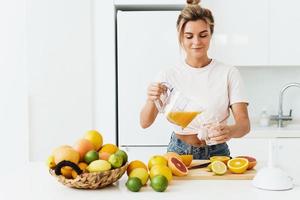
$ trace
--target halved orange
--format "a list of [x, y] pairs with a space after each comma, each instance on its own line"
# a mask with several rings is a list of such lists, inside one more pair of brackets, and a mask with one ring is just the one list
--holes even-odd
[[249, 163], [249, 161], [247, 159], [243, 158], [234, 158], [230, 160], [227, 163], [227, 165], [229, 169], [232, 173], [236, 173], [239, 174], [243, 173], [247, 170]]
[[180, 157], [182, 161], [186, 167], [190, 166], [190, 164], [191, 164], [193, 159], [193, 155], [191, 154], [187, 155], [180, 155]]
[[230, 157], [228, 156], [214, 156], [210, 157], [210, 159], [211, 162], [217, 161], [221, 161], [226, 164], [227, 164], [227, 163], [230, 159]]

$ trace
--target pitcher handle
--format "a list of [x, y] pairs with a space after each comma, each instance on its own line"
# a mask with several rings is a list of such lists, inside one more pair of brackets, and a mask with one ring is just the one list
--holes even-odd
[[163, 113], [164, 112], [164, 108], [166, 103], [167, 102], [169, 97], [170, 97], [170, 95], [174, 88], [168, 83], [166, 82], [161, 82], [162, 86], [163, 84], [167, 89], [167, 91], [162, 94], [160, 98], [160, 99], [155, 100], [154, 102], [157, 109], [158, 109], [159, 113]]

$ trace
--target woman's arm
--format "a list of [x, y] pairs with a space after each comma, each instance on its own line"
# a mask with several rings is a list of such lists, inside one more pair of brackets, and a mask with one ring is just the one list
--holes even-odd
[[217, 142], [218, 143], [223, 143], [231, 139], [232, 138], [238, 138], [242, 137], [247, 134], [250, 130], [250, 123], [248, 115], [247, 104], [245, 103], [236, 103], [231, 106], [231, 108], [235, 121], [235, 125], [222, 125], [222, 124], [217, 127], [217, 132], [218, 133], [214, 132], [214, 135], [209, 135], [210, 139]]
[[147, 128], [152, 125], [152, 124], [156, 118], [158, 111], [155, 105], [154, 101], [158, 100], [159, 99], [161, 94], [166, 91], [166, 87], [159, 83], [154, 83], [150, 84], [147, 90], [147, 99], [146, 103], [142, 109], [140, 115], [140, 124], [142, 128]]

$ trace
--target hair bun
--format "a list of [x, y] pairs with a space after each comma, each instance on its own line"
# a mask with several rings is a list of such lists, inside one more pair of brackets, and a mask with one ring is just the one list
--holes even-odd
[[200, 0], [187, 0], [187, 4], [196, 5], [200, 3]]

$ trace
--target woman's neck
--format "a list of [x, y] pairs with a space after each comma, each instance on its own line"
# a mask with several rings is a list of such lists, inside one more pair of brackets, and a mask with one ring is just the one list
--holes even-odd
[[186, 61], [186, 63], [192, 67], [197, 68], [201, 68], [206, 66], [210, 63], [212, 59], [211, 59], [206, 56], [205, 57], [199, 58], [188, 58], [187, 56]]

